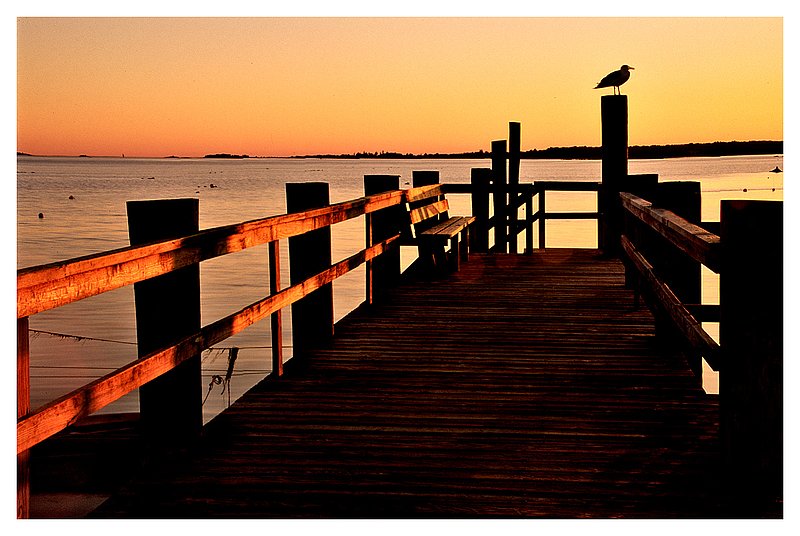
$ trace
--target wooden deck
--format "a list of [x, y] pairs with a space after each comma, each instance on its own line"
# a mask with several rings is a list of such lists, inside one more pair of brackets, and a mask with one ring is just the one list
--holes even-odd
[[473, 255], [458, 274], [442, 281], [408, 283], [397, 289], [390, 303], [355, 312], [338, 324], [332, 346], [309, 354], [306, 367], [292, 359], [282, 380], [265, 380], [207, 426], [205, 438], [192, 454], [149, 466], [138, 479], [95, 511], [93, 518], [326, 518], [581, 517], [702, 518], [726, 515], [718, 508], [718, 400], [697, 389], [682, 358], [663, 352], [654, 341], [653, 319], [645, 307], [635, 309], [618, 260], [605, 259], [595, 250], [538, 250], [531, 256]]

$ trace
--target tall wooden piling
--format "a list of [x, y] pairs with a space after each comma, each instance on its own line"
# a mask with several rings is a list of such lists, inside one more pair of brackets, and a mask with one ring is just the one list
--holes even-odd
[[782, 496], [783, 448], [783, 267], [783, 203], [775, 201], [752, 201], [733, 200], [721, 202], [721, 261], [723, 269], [720, 274], [720, 339], [723, 367], [720, 372], [721, 435], [729, 489], [743, 508], [742, 515], [748, 515], [746, 509], [777, 503]]
[[[30, 412], [30, 366], [29, 321], [28, 317], [24, 317], [17, 320], [17, 417], [22, 418]], [[30, 450], [25, 450], [17, 455], [17, 519], [25, 519], [30, 517]]]
[[[137, 331], [138, 355], [142, 357], [157, 349], [171, 345], [177, 340], [199, 332], [201, 326], [199, 265], [195, 264], [151, 279], [134, 284], [135, 312]], [[202, 395], [201, 356], [197, 354], [160, 377], [139, 388], [140, 416], [143, 429], [153, 447], [178, 446], [197, 436], [202, 429]], [[199, 201], [195, 199], [168, 199], [145, 201], [128, 201], [127, 206], [128, 226], [131, 246], [193, 234], [199, 231]]]
[[[395, 247], [367, 263], [367, 299], [369, 303], [382, 300], [390, 289], [398, 284], [401, 271], [401, 257], [399, 247]], [[394, 236], [399, 232], [402, 218], [401, 206], [385, 208], [375, 213], [366, 215], [366, 248]], [[400, 175], [364, 175], [364, 194], [368, 196], [399, 189]], [[438, 172], [436, 172], [436, 181], [438, 184]]]
[[519, 206], [517, 199], [520, 195], [520, 190], [516, 188], [519, 184], [520, 170], [521, 136], [521, 124], [518, 122], [509, 122], [509, 129], [508, 152], [508, 183], [511, 188], [509, 195], [508, 219], [509, 229], [509, 252], [515, 254], [518, 252], [518, 244], [519, 220], [518, 216]]
[[518, 122], [509, 122], [509, 129], [508, 152], [508, 183], [514, 185], [519, 184], [520, 176], [521, 141], [521, 124]]
[[[673, 246], [668, 245], [667, 241], [660, 236], [653, 236], [650, 242], [654, 247], [651, 259], [657, 274], [684, 304], [701, 304], [701, 263], [683, 254], [677, 254]], [[654, 206], [668, 210], [694, 224], [699, 225], [701, 218], [701, 184], [695, 181], [659, 183], [651, 195]], [[678, 349], [686, 356], [689, 366], [699, 387], [702, 386], [702, 356], [686, 346]], [[681, 338], [675, 337], [671, 321], [657, 319], [656, 330], [663, 343], [668, 345]]]
[[506, 170], [507, 166], [507, 140], [496, 140], [491, 142], [492, 180], [492, 184], [494, 215], [494, 244], [493, 251], [501, 253], [507, 253], [508, 235], [508, 215], [507, 174]]
[[602, 230], [599, 248], [611, 254], [619, 253], [619, 237], [621, 229], [621, 211], [618, 196], [621, 184], [628, 175], [628, 104], [626, 95], [603, 95], [601, 99], [602, 147], [602, 183], [599, 198], [599, 211], [601, 215], [600, 223]]
[[476, 219], [470, 234], [471, 239], [470, 250], [486, 254], [489, 250], [489, 213], [490, 201], [489, 199], [492, 175], [492, 170], [488, 168], [473, 168], [471, 171], [471, 198], [472, 214]]
[[[333, 293], [332, 283], [329, 283], [291, 305], [292, 323], [293, 357], [303, 356], [306, 351], [325, 343], [333, 336], [334, 322]], [[331, 266], [331, 227], [325, 227], [289, 238], [290, 284], [295, 285]], [[329, 184], [320, 182], [286, 183], [287, 214], [330, 206]]]

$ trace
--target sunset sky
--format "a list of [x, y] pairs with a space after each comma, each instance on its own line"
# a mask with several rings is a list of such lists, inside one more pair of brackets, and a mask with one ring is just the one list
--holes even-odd
[[522, 150], [555, 146], [600, 145], [600, 96], [612, 91], [592, 89], [602, 76], [626, 63], [636, 68], [622, 89], [629, 99], [630, 145], [637, 145], [783, 138], [783, 19], [775, 17], [677, 18], [673, 17], [577, 18], [504, 17], [362, 18], [259, 17], [235, 18], [17, 18], [17, 151], [43, 155], [199, 156], [219, 152], [267, 156], [369, 151], [426, 152], [464, 152], [490, 148], [490, 140], [507, 138], [508, 121], [522, 122]]

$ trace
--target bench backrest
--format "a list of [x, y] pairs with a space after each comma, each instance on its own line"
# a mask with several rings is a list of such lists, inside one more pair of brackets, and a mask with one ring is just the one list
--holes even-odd
[[441, 185], [437, 185], [423, 186], [406, 190], [405, 196], [408, 208], [409, 223], [411, 227], [412, 237], [418, 237], [420, 233], [432, 227], [437, 223], [448, 218], [449, 204], [442, 191]]

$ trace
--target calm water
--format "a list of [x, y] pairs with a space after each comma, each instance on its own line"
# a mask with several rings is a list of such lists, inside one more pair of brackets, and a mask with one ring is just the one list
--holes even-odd
[[[17, 186], [17, 267], [22, 268], [127, 246], [126, 200], [194, 197], [200, 200], [200, 229], [285, 213], [285, 182], [329, 182], [332, 203], [362, 196], [364, 174], [399, 174], [401, 187], [409, 187], [412, 170], [439, 170], [443, 182], [469, 182], [470, 168], [491, 166], [489, 160], [375, 160], [255, 159], [241, 160], [18, 157]], [[31, 317], [31, 343], [32, 407], [37, 407], [119, 367], [136, 358], [133, 288], [127, 287]], [[629, 173], [658, 173], [662, 181], [701, 180], [703, 193], [703, 220], [718, 221], [720, 199], [783, 199], [783, 173], [769, 173], [776, 165], [783, 169], [782, 155], [630, 161]], [[261, 322], [202, 355], [206, 421], [270, 372], [269, 322]], [[268, 283], [266, 245], [201, 263], [202, 325], [228, 315], [266, 295]], [[520, 181], [551, 180], [587, 181], [600, 180], [600, 161], [522, 161]], [[548, 223], [547, 247], [596, 247], [596, 223], [591, 221], [559, 221]], [[338, 320], [363, 301], [363, 267], [334, 282], [335, 315]], [[363, 248], [363, 217], [333, 227], [334, 262]], [[596, 210], [596, 195], [588, 193], [548, 193], [548, 211]], [[211, 385], [212, 376], [226, 374], [228, 347], [240, 348], [230, 386]], [[718, 279], [708, 271], [704, 275], [704, 303], [718, 303]], [[102, 411], [138, 411], [138, 401], [134, 392]], [[452, 195], [451, 202], [453, 214], [470, 214], [469, 196]], [[289, 309], [284, 311], [284, 344], [291, 345]], [[283, 241], [282, 281], [288, 285], [287, 246]], [[413, 250], [403, 251], [404, 264], [413, 259]], [[709, 332], [716, 337], [716, 326], [708, 325]], [[70, 335], [65, 337], [40, 332]]]

